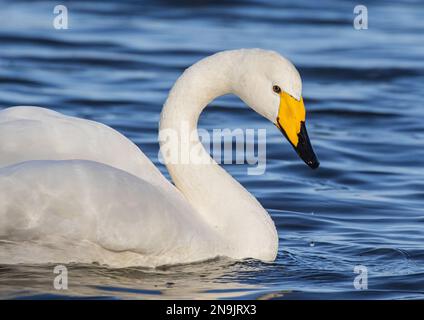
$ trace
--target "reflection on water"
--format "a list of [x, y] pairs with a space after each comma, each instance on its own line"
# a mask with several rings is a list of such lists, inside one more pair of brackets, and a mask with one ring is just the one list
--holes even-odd
[[[54, 265], [34, 266], [5, 266], [1, 268], [1, 272], [8, 275], [1, 287], [6, 298], [10, 295], [21, 298], [60, 298], [62, 292], [72, 297], [93, 297], [112, 298], [116, 296], [123, 298], [164, 299], [199, 299], [236, 298], [241, 296], [262, 297], [267, 292], [260, 284], [249, 281], [264, 272], [266, 267], [255, 261], [237, 262], [224, 259], [216, 259], [210, 261], [188, 265], [168, 266], [152, 269], [136, 267], [132, 268], [114, 269], [92, 265], [68, 265], [68, 291], [60, 291], [54, 289], [53, 281], [56, 276], [53, 272]], [[24, 290], [26, 281], [30, 284], [31, 291]], [[16, 290], [17, 286], [21, 288], [17, 294]]]
[[[165, 169], [157, 160], [157, 124], [161, 107], [172, 84], [184, 68], [203, 57], [220, 50], [244, 47], [257, 47], [276, 50], [291, 59], [300, 70], [304, 83], [304, 93], [310, 136], [321, 162], [320, 170], [312, 171], [303, 164], [273, 126], [250, 111], [236, 98], [228, 96], [215, 100], [202, 117], [200, 125], [204, 128], [267, 128], [267, 172], [260, 176], [247, 176], [245, 166], [227, 165], [227, 169], [268, 209], [277, 225], [280, 237], [280, 249], [276, 262], [267, 264], [249, 260], [236, 262], [223, 259], [196, 264], [149, 270], [137, 268], [115, 269], [99, 266], [69, 265], [69, 291], [59, 292], [53, 289], [53, 266], [0, 266], [0, 297], [29, 298], [52, 298], [66, 296], [121, 298], [274, 298], [278, 299], [317, 298], [424, 298], [424, 218], [423, 205], [424, 193], [423, 58], [424, 3], [419, 1], [373, 1], [368, 4], [369, 30], [356, 31], [352, 26], [354, 1], [279, 1], [275, 0], [225, 1], [163, 1], [128, 1], [95, 3], [90, 1], [73, 1], [68, 4], [70, 30], [52, 29], [54, 2], [0, 1], [0, 108], [15, 105], [40, 105], [66, 113], [106, 123], [128, 136], [166, 173]], [[365, 265], [368, 269], [369, 290], [359, 291], [353, 287], [355, 265]]]

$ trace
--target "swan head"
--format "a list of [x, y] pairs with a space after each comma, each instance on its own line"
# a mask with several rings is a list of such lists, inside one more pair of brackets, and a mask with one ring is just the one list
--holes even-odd
[[318, 168], [319, 162], [313, 150], [305, 125], [306, 113], [302, 95], [302, 84], [300, 75], [292, 63], [274, 51], [270, 51], [259, 49], [245, 49], [241, 51], [241, 61], [236, 67], [239, 71], [235, 73], [238, 78], [233, 80], [235, 93], [248, 105], [257, 112], [272, 122], [284, 135], [300, 157], [305, 163], [313, 169]]

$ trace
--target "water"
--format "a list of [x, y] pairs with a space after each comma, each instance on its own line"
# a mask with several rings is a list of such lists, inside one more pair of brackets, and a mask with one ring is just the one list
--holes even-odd
[[[198, 264], [168, 267], [152, 270], [140, 268], [114, 269], [96, 265], [69, 265], [69, 291], [53, 290], [53, 266], [0, 266], [0, 298], [59, 298], [64, 297], [161, 299], [177, 298], [350, 299], [424, 299], [424, 159], [424, 68], [423, 59], [424, 3], [420, 1], [368, 1], [369, 29], [358, 31], [352, 27], [354, 2], [344, 1], [245, 1], [183, 1], [178, 5], [173, 1], [137, 1], [104, 2], [74, 1], [68, 4], [70, 30], [56, 30], [52, 28], [54, 2], [0, 1], [0, 108], [15, 105], [38, 105], [105, 123], [119, 130], [136, 143], [166, 173], [165, 169], [157, 160], [157, 124], [160, 111], [169, 89], [180, 73], [198, 59], [220, 50], [244, 47], [258, 47], [275, 50], [291, 59], [299, 69], [303, 78], [309, 133], [321, 164], [320, 170], [312, 171], [299, 159], [274, 126], [252, 112], [234, 97], [223, 97], [202, 115], [200, 126], [207, 129], [228, 127], [267, 128], [267, 170], [263, 176], [246, 175], [246, 166], [232, 165], [226, 167], [263, 205], [272, 215], [280, 236], [280, 248], [276, 262], [216, 260]], [[368, 267], [368, 290], [356, 290], [353, 285], [357, 264]]]

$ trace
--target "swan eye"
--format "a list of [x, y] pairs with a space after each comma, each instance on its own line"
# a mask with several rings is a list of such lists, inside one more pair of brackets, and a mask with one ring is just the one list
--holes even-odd
[[276, 93], [281, 93], [281, 88], [279, 86], [275, 85], [273, 87], [273, 91]]

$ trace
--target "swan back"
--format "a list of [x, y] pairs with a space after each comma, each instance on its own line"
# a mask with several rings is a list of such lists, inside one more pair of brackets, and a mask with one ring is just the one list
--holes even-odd
[[60, 160], [79, 159], [97, 161], [125, 171], [161, 187], [170, 188], [169, 183], [149, 159], [140, 150], [134, 143], [115, 130], [103, 124], [97, 122], [64, 115], [58, 112], [44, 108], [28, 106], [20, 106], [0, 110], [0, 168], [21, 162], [35, 160]]

